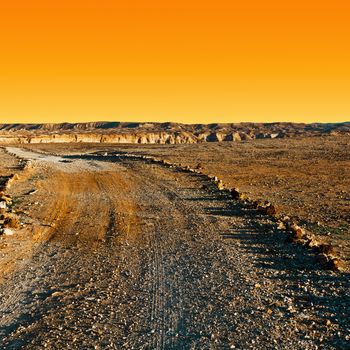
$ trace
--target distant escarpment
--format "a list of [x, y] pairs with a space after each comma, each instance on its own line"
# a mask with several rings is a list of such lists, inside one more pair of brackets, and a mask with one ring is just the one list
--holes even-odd
[[301, 136], [312, 136], [350, 134], [350, 122], [342, 123], [313, 124], [291, 123], [246, 123], [224, 124], [191, 124], [169, 123], [136, 123], [114, 122], [93, 122], [89, 123], [34, 124], [0, 124], [0, 143], [9, 143], [13, 144], [24, 143], [63, 143], [67, 142], [106, 143], [128, 143], [151, 144], [172, 144], [229, 141], [244, 141], [267, 138], [283, 138]]

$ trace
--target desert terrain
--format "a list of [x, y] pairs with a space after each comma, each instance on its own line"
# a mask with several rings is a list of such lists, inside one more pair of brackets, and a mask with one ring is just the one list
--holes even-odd
[[[7, 176], [13, 181], [3, 189], [3, 195], [11, 199], [3, 215], [19, 220], [10, 233], [0, 235], [0, 344], [3, 349], [328, 349], [347, 349], [350, 341], [350, 291], [349, 272], [350, 136], [337, 126], [337, 131], [313, 131], [309, 134], [242, 139], [195, 142], [136, 142], [125, 144], [102, 142], [24, 142], [23, 130], [6, 131], [6, 138], [14, 134], [20, 140], [2, 144], [0, 175], [5, 182]], [[296, 222], [301, 230], [318, 238], [319, 246], [311, 246], [291, 235], [294, 226], [283, 225], [279, 218], [289, 217], [284, 222]], [[272, 212], [261, 210], [265, 200], [276, 209]], [[333, 247], [328, 256], [316, 248]], [[340, 269], [330, 263], [336, 259], [342, 262]], [[240, 197], [235, 198], [233, 188], [239, 188]], [[55, 130], [55, 138], [65, 133]], [[41, 141], [46, 132], [39, 131]]]
[[141, 123], [111, 122], [92, 122], [90, 123], [33, 124], [0, 124], [0, 143], [15, 144], [22, 143], [26, 144], [35, 143], [98, 143], [139, 144], [191, 144], [207, 142], [236, 142], [260, 139], [288, 138], [300, 136], [307, 137], [315, 137], [323, 135], [350, 135], [350, 122], [321, 124], [317, 123], [312, 124], [296, 123], [235, 123], [195, 124], [165, 123]]

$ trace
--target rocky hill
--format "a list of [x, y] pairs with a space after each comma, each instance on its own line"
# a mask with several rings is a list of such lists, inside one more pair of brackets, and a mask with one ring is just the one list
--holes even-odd
[[139, 143], [144, 144], [148, 143], [169, 144], [228, 141], [242, 141], [265, 138], [283, 138], [301, 136], [316, 136], [332, 134], [350, 134], [350, 122], [338, 123], [316, 123], [312, 124], [294, 123], [234, 123], [198, 124], [162, 123], [114, 122], [91, 122], [87, 123], [31, 124], [0, 124], [0, 143], [23, 143], [82, 142], [105, 143]]

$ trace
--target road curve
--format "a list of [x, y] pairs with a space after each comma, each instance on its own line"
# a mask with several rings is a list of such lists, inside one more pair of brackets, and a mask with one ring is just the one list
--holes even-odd
[[37, 191], [33, 196], [39, 205], [29, 213], [33, 220], [43, 224], [40, 230], [40, 241], [28, 263], [18, 269], [0, 285], [0, 349], [298, 349], [345, 349], [348, 344], [349, 285], [347, 276], [319, 270], [311, 256], [301, 248], [285, 245], [283, 235], [269, 218], [213, 189], [207, 178], [135, 159], [113, 155], [106, 157], [100, 154], [59, 157], [11, 149], [21, 157], [31, 159]]

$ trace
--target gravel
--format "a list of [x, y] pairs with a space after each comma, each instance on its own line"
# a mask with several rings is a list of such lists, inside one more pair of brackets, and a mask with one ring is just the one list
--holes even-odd
[[[69, 163], [38, 159], [31, 164], [38, 173], [45, 172], [44, 182], [50, 187], [50, 174], [59, 175], [68, 187], [64, 197], [60, 197], [55, 201], [40, 190], [32, 196], [41, 199], [43, 205], [53, 206], [59, 211], [65, 201], [64, 213], [50, 232], [50, 238], [37, 245], [30, 260], [18, 269], [0, 285], [0, 344], [2, 349], [347, 349], [350, 343], [349, 326], [350, 287], [349, 275], [321, 270], [311, 253], [298, 246], [285, 243], [286, 236], [270, 218], [228, 197], [226, 193], [214, 188], [206, 177], [136, 159], [111, 156], [94, 156], [94, 167], [90, 156], [72, 156]], [[51, 189], [58, 193], [62, 190], [58, 187]]]

